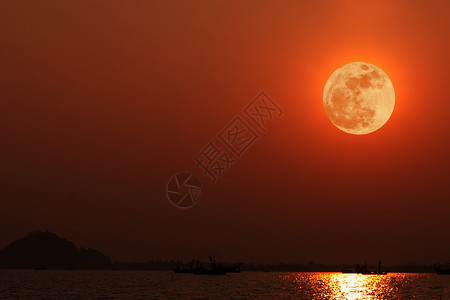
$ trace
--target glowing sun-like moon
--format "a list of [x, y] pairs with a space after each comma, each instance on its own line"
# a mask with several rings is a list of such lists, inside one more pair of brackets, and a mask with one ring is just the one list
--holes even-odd
[[371, 64], [362, 62], [353, 62], [342, 66], [333, 72], [327, 81], [324, 88], [323, 95], [323, 103], [327, 116], [335, 126], [343, 131], [351, 134], [360, 135], [371, 133], [382, 127], [389, 119], [393, 111], [395, 103], [395, 93], [393, 85], [388, 76], [379, 68]]

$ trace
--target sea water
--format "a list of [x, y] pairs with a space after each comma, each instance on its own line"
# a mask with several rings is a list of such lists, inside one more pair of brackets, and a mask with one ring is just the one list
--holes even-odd
[[391, 273], [386, 276], [332, 273], [255, 272], [232, 273], [219, 276], [205, 276], [189, 274], [175, 274], [170, 271], [119, 271], [45, 270], [41, 271], [27, 270], [0, 270], [0, 299], [356, 299], [422, 299], [426, 300], [437, 299], [450, 299], [450, 275]]

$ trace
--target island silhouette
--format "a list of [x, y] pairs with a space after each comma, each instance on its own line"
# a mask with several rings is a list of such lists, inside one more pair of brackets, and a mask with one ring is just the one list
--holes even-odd
[[8, 246], [0, 250], [0, 268], [7, 269], [67, 269], [100, 269], [109, 268], [111, 264], [110, 258], [97, 250], [89, 248], [77, 248], [72, 242], [53, 233], [46, 231], [35, 231], [22, 238], [15, 241]]

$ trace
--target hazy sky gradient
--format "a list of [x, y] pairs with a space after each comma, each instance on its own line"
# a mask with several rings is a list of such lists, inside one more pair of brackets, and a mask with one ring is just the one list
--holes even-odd
[[[450, 261], [450, 188], [448, 71], [450, 67], [450, 4], [445, 1], [238, 1], [3, 1], [0, 13], [0, 64], [2, 68], [0, 84], [0, 248], [31, 231], [48, 229], [83, 246], [96, 248], [121, 261], [143, 261], [153, 258], [189, 258], [214, 254], [225, 259], [261, 262], [304, 262], [347, 263], [382, 260], [387, 263]], [[261, 90], [266, 91], [285, 112], [216, 185], [211, 185], [204, 178], [205, 195], [197, 206], [189, 210], [177, 210], [165, 199], [165, 184], [174, 173], [188, 170], [200, 175], [191, 158], [223, 129]], [[328, 120], [322, 105], [322, 91], [328, 77], [339, 66], [352, 61], [366, 61], [383, 69], [394, 83], [396, 104], [393, 115], [384, 127], [370, 135], [354, 136], [340, 131]]]

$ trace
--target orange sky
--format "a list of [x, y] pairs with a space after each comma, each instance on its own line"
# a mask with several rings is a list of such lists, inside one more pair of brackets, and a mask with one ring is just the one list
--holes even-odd
[[[450, 45], [450, 4], [446, 1], [226, 1], [45, 1], [4, 1], [0, 15], [1, 48], [0, 113], [1, 163], [0, 200], [0, 248], [33, 229], [48, 229], [72, 240], [78, 245], [97, 248], [121, 261], [141, 261], [152, 258], [189, 258], [213, 253], [224, 258], [267, 262], [318, 261], [329, 263], [358, 262], [381, 259], [387, 263], [450, 261], [449, 225], [450, 195], [448, 77]], [[213, 185], [204, 180], [205, 195], [197, 206], [189, 210], [179, 210], [170, 205], [164, 195], [166, 182], [176, 171], [189, 170], [201, 176], [191, 158], [262, 90], [266, 91], [285, 111], [218, 183]], [[349, 135], [335, 128], [327, 118], [322, 105], [322, 91], [327, 78], [338, 67], [351, 61], [366, 61], [383, 69], [393, 82], [396, 94], [396, 105], [391, 119], [379, 131], [363, 136]]]

